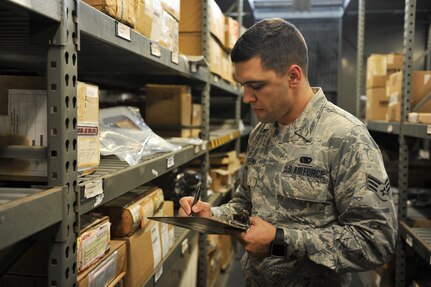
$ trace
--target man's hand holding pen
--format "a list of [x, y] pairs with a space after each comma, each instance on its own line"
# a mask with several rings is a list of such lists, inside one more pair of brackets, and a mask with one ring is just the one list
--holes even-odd
[[200, 199], [195, 200], [196, 196], [194, 197], [193, 197], [189, 196], [191, 197], [184, 197], [179, 200], [179, 202], [181, 206], [179, 209], [179, 215], [183, 217], [191, 216], [193, 214], [194, 216], [205, 217], [209, 218], [212, 217], [211, 209], [211, 205], [209, 203], [198, 200]]

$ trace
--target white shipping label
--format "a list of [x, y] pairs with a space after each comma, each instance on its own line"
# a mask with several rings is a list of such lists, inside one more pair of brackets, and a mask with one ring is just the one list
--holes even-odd
[[163, 258], [166, 257], [167, 254], [169, 250], [169, 235], [168, 228], [167, 224], [163, 223], [162, 222], [161, 230], [162, 248], [162, 252]]
[[86, 199], [91, 198], [103, 193], [103, 183], [102, 179], [99, 179], [94, 182], [86, 184], [84, 188], [84, 198]]
[[87, 97], [96, 98], [98, 99], [98, 88], [97, 86], [93, 86], [87, 85], [86, 90], [86, 95]]
[[129, 41], [131, 41], [131, 28], [124, 24], [117, 22], [116, 23], [116, 28], [115, 35], [119, 37], [125, 39]]
[[116, 265], [118, 256], [116, 251], [100, 263], [93, 271], [89, 273], [88, 278], [88, 286], [91, 287], [108, 286], [110, 282], [114, 280], [116, 272], [117, 267]]
[[129, 210], [131, 214], [133, 221], [133, 228], [135, 229], [141, 224], [140, 205], [135, 205], [137, 206], [134, 206], [130, 209]]
[[142, 214], [141, 223], [141, 227], [144, 227], [147, 223], [148, 219], [146, 218], [153, 216], [154, 214], [154, 206], [152, 201], [150, 201], [142, 205], [141, 206]]
[[427, 74], [425, 75], [424, 76], [424, 85], [426, 85], [430, 79], [431, 77], [431, 75]]
[[154, 282], [155, 284], [162, 275], [163, 273], [163, 265], [161, 265], [158, 270], [156, 270], [154, 277]]
[[413, 240], [411, 236], [407, 235], [406, 238], [406, 243], [411, 247], [413, 247]]
[[100, 159], [100, 150], [99, 146], [100, 142], [98, 136], [79, 136], [77, 139], [78, 146], [77, 144], [78, 152], [77, 150], [78, 162], [78, 171], [96, 167], [99, 165]]
[[109, 248], [110, 228], [110, 223], [106, 222], [90, 232], [89, 232], [87, 236], [83, 236], [81, 243], [80, 250], [81, 254], [80, 259], [81, 257], [81, 262], [80, 270], [84, 269], [90, 265], [98, 258], [104, 255], [105, 251]]
[[26, 90], [10, 89], [8, 95], [9, 104], [8, 109], [11, 127], [11, 133], [20, 135], [26, 137], [29, 146], [47, 146], [47, 94], [46, 90]]
[[153, 258], [154, 264], [153, 268], [155, 268], [161, 261], [162, 257], [162, 253], [160, 240], [159, 225], [156, 223], [151, 229], [151, 238], [152, 244]]

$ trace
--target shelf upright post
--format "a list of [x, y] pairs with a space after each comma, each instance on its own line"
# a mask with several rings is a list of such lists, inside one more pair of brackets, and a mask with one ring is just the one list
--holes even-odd
[[[406, 221], [407, 217], [408, 174], [409, 152], [405, 134], [405, 123], [410, 110], [411, 100], [411, 78], [413, 67], [413, 58], [414, 38], [415, 26], [416, 0], [405, 0], [405, 8], [403, 44], [403, 51], [404, 55], [403, 66], [403, 90], [401, 106], [401, 117], [399, 137], [399, 155], [398, 178], [399, 197], [398, 198], [398, 218], [399, 222]], [[406, 286], [406, 243], [399, 234], [397, 241], [396, 260], [396, 286]]]
[[48, 50], [47, 65], [48, 113], [48, 186], [63, 186], [63, 219], [56, 232], [49, 255], [48, 270], [48, 286], [53, 287], [76, 286], [76, 261], [77, 257], [76, 250], [76, 241], [79, 224], [79, 216], [77, 212], [78, 199], [74, 189], [77, 183], [77, 138], [76, 134], [77, 114], [77, 55], [79, 48], [79, 33], [77, 17], [78, 17], [79, 0], [61, 0], [61, 11], [62, 19], [54, 38], [50, 41]]
[[[241, 108], [242, 96], [240, 93], [236, 96], [235, 111], [235, 118], [238, 130], [240, 128], [241, 114]], [[243, 0], [237, 0], [237, 12], [238, 32], [238, 36], [241, 36], [241, 29], [243, 22]], [[235, 148], [238, 155], [240, 152], [241, 141], [241, 137], [240, 137], [236, 140], [235, 144]]]
[[365, 0], [359, 0], [358, 7], [358, 20], [357, 43], [357, 70], [356, 77], [357, 75], [356, 84], [356, 116], [361, 119], [361, 97], [363, 94], [363, 69], [364, 47], [364, 41], [365, 19]]
[[[207, 283], [207, 235], [200, 232], [198, 242], [199, 251], [198, 259], [198, 263], [197, 286], [201, 287], [205, 287]], [[212, 75], [208, 72], [208, 78], [203, 88], [201, 96], [202, 108], [202, 139], [207, 141], [209, 143], [209, 130], [210, 96], [210, 84]], [[210, 50], [209, 46], [210, 36], [210, 2], [207, 0], [202, 0], [202, 28], [201, 26], [202, 34], [202, 54], [206, 60], [210, 60]], [[207, 176], [209, 168], [209, 155], [208, 144], [201, 166], [203, 191], [200, 198], [204, 201], [208, 201], [207, 188]]]

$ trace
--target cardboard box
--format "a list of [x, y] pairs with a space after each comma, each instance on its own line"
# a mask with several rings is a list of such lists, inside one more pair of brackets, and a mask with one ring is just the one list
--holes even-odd
[[192, 104], [192, 113], [191, 122], [191, 126], [196, 127], [200, 127], [202, 124], [202, 105], [198, 104]]
[[161, 32], [161, 36], [159, 41], [160, 45], [170, 50], [174, 54], [178, 56], [179, 50], [179, 32], [178, 21], [167, 12], [164, 10], [162, 11]]
[[200, 128], [196, 128], [188, 127], [173, 129], [175, 128], [169, 129], [170, 128], [165, 129], [157, 127], [153, 128], [153, 130], [156, 134], [162, 137], [168, 138], [171, 137], [192, 138], [198, 138], [200, 135], [201, 130]]
[[120, 22], [128, 25], [133, 28], [135, 25], [135, 1], [137, 0], [82, 0], [85, 2], [95, 8], [109, 15], [114, 18]]
[[387, 112], [385, 117], [386, 121], [391, 122], [400, 122], [401, 116], [401, 103], [398, 101], [391, 100], [394, 98], [392, 96], [390, 100], [389, 99], [389, 104]]
[[210, 153], [210, 165], [214, 167], [215, 166], [227, 165], [232, 163], [238, 160], [237, 152], [234, 150], [228, 152], [214, 153]]
[[100, 151], [98, 110], [99, 112], [99, 93], [98, 86], [93, 85], [81, 82], [78, 82], [77, 91], [77, 101], [78, 105], [77, 112], [77, 155], [78, 171], [79, 175], [87, 175], [96, 171], [100, 163]]
[[164, 197], [162, 189], [155, 187], [142, 187], [126, 193], [103, 205], [97, 208], [95, 211], [110, 217], [111, 225], [111, 237], [122, 237], [130, 235], [139, 228], [143, 228], [148, 222], [147, 217], [152, 216], [163, 206]]
[[431, 124], [431, 113], [409, 113], [408, 116], [408, 121], [414, 123], [420, 123], [427, 124]]
[[230, 164], [223, 168], [210, 169], [209, 172], [212, 180], [210, 188], [215, 192], [223, 193], [230, 191], [233, 187], [235, 183], [235, 176], [241, 167], [238, 159], [236, 161]]
[[[198, 56], [203, 54], [202, 43], [202, 33], [180, 33], [180, 37], [179, 44], [180, 53], [187, 55]], [[213, 73], [222, 76], [223, 74], [223, 64], [222, 60], [224, 51], [217, 41], [211, 36], [209, 40], [209, 46], [210, 50], [209, 57], [209, 70]]]
[[[123, 239], [126, 243], [127, 249], [127, 272], [124, 278], [124, 286], [143, 286], [145, 282], [149, 279], [155, 269], [166, 255], [171, 247], [170, 241], [174, 242], [173, 231], [169, 231], [168, 225], [154, 221], [150, 221], [144, 229], [139, 229], [132, 235]], [[157, 213], [156, 216], [173, 216], [173, 202], [169, 202], [167, 201], [162, 210]]]
[[231, 50], [236, 42], [239, 36], [239, 25], [237, 21], [230, 17], [225, 16], [225, 41], [224, 46], [229, 50]]
[[[431, 92], [431, 71], [413, 71], [412, 76], [411, 83], [411, 107], [414, 108], [419, 102], [424, 97]], [[387, 89], [387, 96], [393, 98], [392, 101], [394, 103], [396, 97], [398, 102], [402, 101], [401, 100], [402, 94], [402, 86], [403, 82], [402, 71], [390, 75], [388, 80]], [[420, 108], [417, 112], [431, 112], [431, 101], [428, 101], [425, 105]]]
[[151, 127], [166, 127], [172, 129], [172, 127], [191, 126], [191, 121], [192, 97], [190, 87], [188, 86], [162, 85], [146, 85], [146, 98], [145, 121]]
[[161, 2], [163, 9], [169, 13], [178, 21], [180, 21], [180, 0], [161, 0]]
[[387, 84], [389, 77], [388, 75], [383, 75], [375, 76], [377, 75], [373, 75], [369, 77], [367, 77], [366, 82], [366, 87], [367, 89], [372, 88], [385, 88]]
[[163, 9], [160, 0], [136, 0], [136, 21], [135, 28], [139, 33], [153, 41], [157, 43], [159, 42], [161, 36], [162, 20], [162, 15]]
[[385, 117], [388, 107], [389, 100], [386, 96], [386, 92], [385, 88], [372, 88], [366, 90], [367, 101], [366, 102], [366, 120], [385, 120]]
[[109, 217], [105, 216], [101, 217], [96, 217], [88, 214], [81, 216], [81, 228], [80, 234], [77, 239], [77, 269], [79, 273], [89, 267], [104, 255], [109, 248], [110, 240], [110, 226]]
[[[188, 0], [186, 1], [181, 1], [181, 20], [179, 23], [179, 30], [181, 34], [181, 32], [194, 33], [201, 33], [202, 29], [202, 0]], [[225, 41], [225, 33], [224, 29], [225, 21], [224, 16], [222, 12], [214, 0], [209, 0], [210, 26], [210, 30], [211, 34], [215, 36], [219, 42], [223, 45]]]
[[371, 54], [367, 59], [367, 79], [372, 76], [383, 76], [387, 75], [387, 59], [386, 54]]
[[126, 272], [126, 246], [124, 241], [114, 240], [110, 242], [110, 246], [109, 251], [105, 256], [103, 256], [99, 262], [86, 270], [78, 274], [77, 279], [78, 287], [101, 286], [110, 286], [115, 280], [115, 279], [121, 275], [123, 277]]
[[[0, 76], [0, 101], [6, 106], [1, 106], [2, 112], [6, 111], [10, 126], [1, 125], [2, 129], [0, 133], [6, 136], [7, 140], [6, 144], [25, 145], [39, 147], [48, 147], [47, 114], [47, 103], [46, 80], [40, 77]], [[77, 164], [78, 174], [85, 175], [94, 172], [98, 167], [100, 160], [98, 129], [98, 87], [84, 83], [78, 81], [77, 94]], [[48, 166], [46, 159], [24, 158], [1, 158], [0, 163], [0, 177], [9, 180], [32, 181], [47, 181]], [[41, 88], [45, 90], [26, 89], [29, 87]]]
[[397, 53], [391, 53], [386, 55], [386, 65], [387, 65], [386, 69], [389, 71], [398, 71], [402, 70], [403, 66], [403, 54]]

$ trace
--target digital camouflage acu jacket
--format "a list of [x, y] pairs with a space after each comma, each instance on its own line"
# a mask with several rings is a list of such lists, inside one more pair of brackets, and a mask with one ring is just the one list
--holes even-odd
[[247, 157], [242, 173], [239, 186], [232, 200], [223, 206], [212, 208], [213, 215], [232, 220], [233, 216], [246, 210], [253, 216], [257, 216], [276, 226], [284, 229], [285, 239], [288, 244], [288, 259], [268, 256], [260, 259], [245, 254], [242, 260], [243, 270], [249, 286], [350, 286], [350, 272], [369, 270], [388, 261], [394, 252], [397, 230], [397, 220], [388, 177], [384, 167], [380, 151], [362, 122], [328, 101], [320, 88], [300, 116], [281, 133], [276, 123], [258, 124], [249, 137]]

